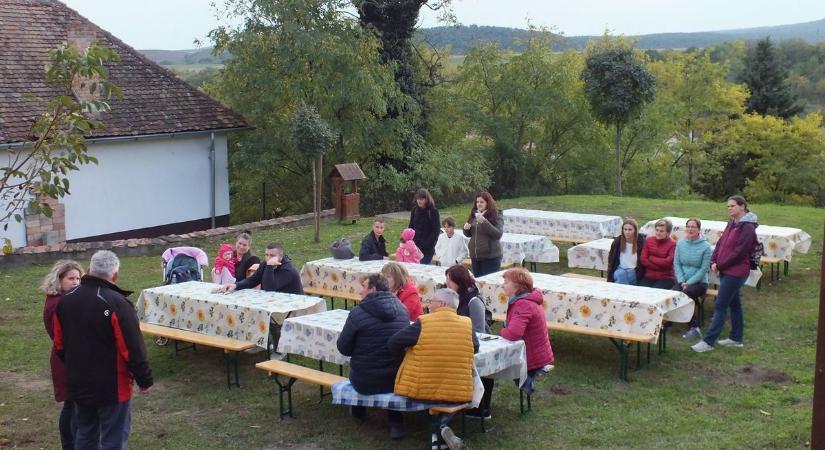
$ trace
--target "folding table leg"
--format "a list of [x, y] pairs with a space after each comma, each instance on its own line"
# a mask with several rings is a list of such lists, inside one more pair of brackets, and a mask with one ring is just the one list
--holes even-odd
[[[279, 387], [279, 417], [278, 422], [282, 422], [285, 415], [294, 418], [293, 411], [293, 406], [291, 392], [292, 387], [296, 380], [295, 378], [289, 378], [285, 384], [280, 381], [279, 375], [275, 374], [274, 378]], [[284, 404], [284, 393], [287, 393], [288, 405], [288, 410], [285, 411]]]
[[609, 338], [611, 342], [620, 354], [620, 361], [619, 376], [620, 380], [624, 381], [628, 381], [627, 373], [628, 371], [628, 356], [630, 345], [627, 341], [617, 339], [613, 338]]
[[[227, 387], [231, 389], [232, 385], [240, 387], [239, 381], [238, 362], [238, 352], [231, 352], [231, 356], [229, 350], [224, 350], [224, 358], [226, 366], [227, 382]], [[234, 368], [234, 383], [231, 379], [231, 373]]]

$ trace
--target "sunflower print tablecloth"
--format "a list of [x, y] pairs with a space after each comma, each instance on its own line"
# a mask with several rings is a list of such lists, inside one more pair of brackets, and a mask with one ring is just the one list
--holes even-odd
[[524, 261], [540, 263], [552, 263], [559, 262], [559, 251], [558, 247], [554, 245], [550, 239], [543, 235], [536, 235], [513, 233], [503, 233], [502, 237], [500, 241], [502, 248], [502, 265], [516, 264], [520, 264]]
[[[385, 264], [392, 262], [387, 260], [373, 261], [360, 261], [356, 258], [345, 260], [338, 260], [331, 257], [305, 263], [301, 270], [301, 278], [303, 286], [317, 288], [356, 296], [361, 290], [361, 283], [370, 274], [379, 273]], [[422, 301], [428, 301], [436, 289], [445, 287], [445, 267], [408, 263], [398, 263], [405, 267], [409, 273], [415, 280]]]
[[[656, 289], [581, 279], [556, 276], [538, 273], [532, 273], [534, 286], [543, 292], [544, 300], [543, 307], [547, 321], [625, 333], [658, 339], [663, 319], [675, 322], [688, 322], [693, 315], [694, 303], [689, 297], [678, 291]], [[487, 306], [495, 314], [506, 314], [508, 298], [503, 291], [503, 272], [497, 272], [477, 279], [481, 295]]]
[[326, 311], [326, 300], [316, 297], [248, 289], [227, 293], [211, 293], [218, 285], [195, 281], [144, 289], [141, 293], [137, 303], [137, 311], [139, 319], [144, 322], [216, 336], [221, 336], [252, 343], [259, 347], [266, 348], [271, 319], [280, 324], [288, 317]]
[[[794, 252], [807, 253], [811, 243], [811, 236], [803, 230], [796, 228], [760, 225], [756, 229], [757, 239], [763, 244], [765, 256], [791, 262]], [[728, 222], [719, 221], [701, 220], [702, 233], [711, 245], [715, 245], [720, 238]], [[687, 218], [675, 217], [665, 217], [664, 219], [670, 220], [673, 225], [671, 236], [677, 239], [684, 237], [684, 228], [686, 224]], [[639, 231], [651, 237], [655, 232], [654, 226], [656, 219], [645, 224]]]
[[[281, 330], [278, 351], [283, 354], [294, 354], [337, 364], [349, 364], [349, 358], [341, 354], [337, 348], [337, 340], [345, 324], [349, 311], [338, 309], [315, 314], [287, 318]], [[523, 341], [509, 341], [498, 336], [478, 334], [480, 347], [475, 357], [475, 366], [480, 376], [504, 379], [526, 379], [527, 374], [526, 355]]]
[[612, 238], [603, 238], [573, 246], [568, 251], [568, 267], [573, 268], [593, 269], [605, 272], [608, 268], [608, 259], [609, 253], [613, 240]]
[[584, 241], [589, 241], [606, 237], [613, 237], [619, 234], [621, 227], [622, 220], [619, 216], [615, 216], [521, 209], [507, 209], [503, 211], [504, 223], [504, 231], [508, 233], [519, 233], [541, 235], [559, 238], [574, 239]]

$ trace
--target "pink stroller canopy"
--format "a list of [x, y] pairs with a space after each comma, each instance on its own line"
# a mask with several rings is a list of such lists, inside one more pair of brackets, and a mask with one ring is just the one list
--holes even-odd
[[165, 250], [162, 256], [164, 263], [168, 263], [173, 257], [179, 254], [183, 254], [193, 258], [202, 266], [209, 266], [207, 254], [199, 248], [193, 247], [175, 247]]

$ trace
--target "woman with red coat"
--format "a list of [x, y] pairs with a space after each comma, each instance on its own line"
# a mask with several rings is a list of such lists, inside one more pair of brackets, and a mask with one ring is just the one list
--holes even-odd
[[674, 260], [676, 243], [670, 236], [672, 229], [672, 223], [665, 219], [660, 219], [654, 225], [655, 235], [646, 238], [641, 254], [641, 263], [644, 268], [644, 276], [637, 285], [660, 289], [671, 289], [676, 283], [674, 268]]
[[524, 340], [526, 349], [528, 374], [553, 364], [554, 357], [547, 329], [547, 324], [543, 308], [543, 295], [541, 291], [533, 288], [533, 281], [529, 272], [523, 268], [513, 268], [504, 272], [503, 292], [509, 297], [505, 323], [500, 332], [501, 336], [511, 341]]
[[417, 286], [413, 279], [405, 268], [401, 264], [390, 262], [383, 267], [381, 273], [388, 281], [389, 291], [395, 294], [408, 311], [410, 323], [416, 321], [423, 313], [423, 308]]
[[[58, 260], [43, 280], [41, 287], [46, 294], [43, 315], [44, 326], [50, 338], [54, 339], [53, 319], [57, 306], [62, 296], [79, 285], [82, 274], [82, 268], [78, 263], [72, 260]], [[73, 405], [68, 399], [68, 380], [65, 366], [52, 346], [50, 362], [55, 401], [64, 403], [59, 418], [59, 427], [62, 449], [74, 449], [74, 433], [71, 421]]]

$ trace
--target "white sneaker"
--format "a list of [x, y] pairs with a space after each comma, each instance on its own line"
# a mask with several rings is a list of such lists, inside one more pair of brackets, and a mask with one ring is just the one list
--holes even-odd
[[272, 352], [270, 355], [270, 359], [273, 360], [284, 360], [286, 356], [287, 355], [276, 352]]
[[740, 348], [744, 347], [744, 343], [730, 339], [724, 339], [719, 341], [718, 340], [718, 344], [722, 346], [729, 347], [735, 347]]
[[440, 433], [442, 438], [449, 448], [451, 450], [460, 450], [463, 446], [463, 441], [458, 437], [457, 437], [449, 426], [445, 426], [441, 428]]
[[702, 338], [701, 330], [697, 327], [692, 327], [685, 332], [682, 337], [685, 339], [691, 339]]
[[692, 350], [699, 353], [706, 352], [710, 351], [714, 349], [713, 346], [708, 345], [704, 340], [700, 340], [698, 343], [692, 346], [691, 347]]

